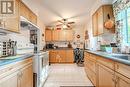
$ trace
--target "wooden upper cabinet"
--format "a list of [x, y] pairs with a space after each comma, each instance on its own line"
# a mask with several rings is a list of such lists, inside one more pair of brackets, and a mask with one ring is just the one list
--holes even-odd
[[20, 21], [19, 23], [20, 19], [19, 21], [19, 0], [15, 0], [15, 10], [14, 14], [5, 14], [1, 15], [5, 18], [3, 18], [4, 23], [3, 28], [10, 31], [15, 32], [19, 32]]
[[53, 41], [59, 41], [60, 36], [59, 35], [61, 30], [53, 30], [52, 33], [52, 37]]
[[66, 30], [66, 36], [65, 34], [66, 40], [67, 41], [73, 41], [73, 30]]
[[37, 17], [31, 10], [29, 16], [29, 21], [33, 23], [33, 24], [37, 24]]
[[98, 30], [96, 31], [98, 31], [98, 35], [100, 35], [104, 33], [103, 30], [104, 32], [104, 27], [103, 14], [103, 7], [102, 7], [98, 9], [97, 14], [98, 22], [97, 20], [98, 28], [97, 26]]
[[45, 41], [52, 41], [52, 37], [53, 33], [52, 35], [52, 30], [47, 30], [46, 28], [45, 33]]
[[28, 20], [29, 21], [33, 23], [33, 24], [37, 24], [37, 16], [24, 4], [21, 0], [20, 5], [20, 16], [22, 16]]
[[20, 16], [22, 16], [28, 20], [29, 20], [29, 10], [26, 5], [22, 2], [20, 2]]
[[97, 12], [93, 14], [92, 18], [92, 22], [93, 28], [92, 26], [93, 30], [93, 36], [97, 36], [98, 34], [98, 18], [97, 20], [98, 17]]
[[107, 30], [104, 26], [104, 24], [108, 19], [108, 13], [110, 17], [114, 22], [114, 17], [113, 12], [112, 5], [105, 5], [101, 6], [93, 15], [92, 18], [93, 24], [92, 22], [93, 30], [93, 36], [97, 36], [102, 34], [108, 32], [114, 33], [115, 29], [114, 28], [112, 29]]

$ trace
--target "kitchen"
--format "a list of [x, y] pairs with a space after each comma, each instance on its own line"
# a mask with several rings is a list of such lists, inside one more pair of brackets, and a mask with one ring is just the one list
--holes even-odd
[[129, 16], [130, 8], [130, 1], [128, 0], [78, 0], [28, 0], [0, 0], [0, 63], [0, 87], [130, 87], [130, 49], [130, 36], [130, 22], [130, 14]]

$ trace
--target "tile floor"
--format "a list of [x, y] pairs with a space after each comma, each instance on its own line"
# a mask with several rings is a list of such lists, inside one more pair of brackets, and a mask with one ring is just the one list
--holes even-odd
[[79, 67], [75, 64], [53, 64], [55, 65], [51, 65], [50, 68], [50, 72], [48, 78], [45, 83], [43, 87], [53, 87], [68, 86], [92, 86], [92, 83], [91, 82], [87, 77], [84, 70], [84, 67]]

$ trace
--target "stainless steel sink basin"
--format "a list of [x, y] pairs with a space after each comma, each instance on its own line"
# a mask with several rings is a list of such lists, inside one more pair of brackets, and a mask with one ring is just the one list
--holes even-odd
[[130, 55], [126, 54], [111, 54], [112, 57], [120, 58], [121, 59], [130, 60]]

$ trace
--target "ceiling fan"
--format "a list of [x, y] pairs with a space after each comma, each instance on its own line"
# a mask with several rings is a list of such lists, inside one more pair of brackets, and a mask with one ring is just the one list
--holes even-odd
[[76, 23], [74, 22], [68, 22], [68, 19], [61, 19], [63, 20], [59, 20], [57, 21], [61, 24], [57, 24], [56, 27], [63, 27], [64, 29], [69, 28], [73, 28], [71, 27], [73, 23], [74, 24]]

